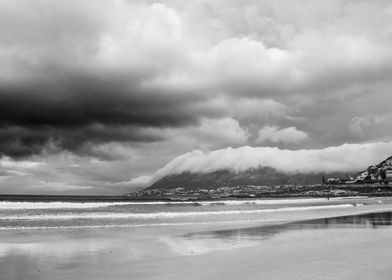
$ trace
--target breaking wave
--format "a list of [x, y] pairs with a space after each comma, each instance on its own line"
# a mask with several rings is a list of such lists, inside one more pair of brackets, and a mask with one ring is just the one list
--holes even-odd
[[[0, 201], [0, 210], [6, 209], [9, 210], [18, 210], [41, 209], [84, 209], [128, 205], [182, 205], [180, 204], [189, 205], [201, 205], [205, 206], [218, 204], [223, 205], [238, 205], [245, 204], [268, 205], [289, 204], [310, 203], [327, 202], [327, 198], [303, 198], [299, 199], [260, 199], [238, 200], [225, 200], [203, 201], [154, 201], [110, 202], [20, 202]], [[340, 198], [330, 198], [331, 201], [335, 200], [350, 199], [350, 197]], [[354, 197], [357, 198], [366, 198], [364, 197]]]
[[364, 205], [344, 204], [340, 204], [338, 205], [310, 206], [294, 207], [288, 207], [273, 209], [240, 210], [214, 211], [202, 211], [176, 212], [132, 213], [94, 212], [96, 213], [73, 213], [53, 214], [31, 215], [26, 214], [22, 215], [14, 215], [0, 216], [0, 220], [61, 220], [84, 219], [151, 219], [168, 218], [195, 217], [203, 216], [222, 215], [256, 214], [277, 212], [290, 211], [303, 211], [323, 209], [329, 209], [353, 207], [359, 207]]
[[0, 210], [4, 209], [13, 210], [41, 209], [82, 209], [95, 208], [111, 206], [120, 205], [126, 205], [131, 203], [125, 202], [16, 202], [0, 201]]
[[[72, 225], [50, 226], [12, 226], [0, 227], [0, 230], [35, 230], [56, 229], [84, 229], [95, 228], [99, 229], [104, 228], [127, 228], [150, 227], [173, 226], [201, 225], [217, 224], [221, 224], [234, 223], [231, 221], [206, 221], [204, 222], [199, 221], [195, 222], [183, 222], [161, 223], [153, 223], [145, 224], [147, 223], [133, 224], [115, 224], [93, 225]], [[248, 220], [238, 220], [233, 222], [246, 222]]]

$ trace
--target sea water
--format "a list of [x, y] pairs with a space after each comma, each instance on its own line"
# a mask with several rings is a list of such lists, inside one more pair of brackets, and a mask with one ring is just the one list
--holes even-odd
[[349, 198], [335, 198], [329, 199], [325, 198], [273, 199], [233, 200], [199, 201], [177, 201], [168, 202], [164, 201], [118, 202], [34, 202], [30, 201], [18, 202], [0, 201], [0, 230], [19, 229], [58, 228], [109, 227], [135, 227], [168, 225], [239, 222], [250, 221], [261, 222], [316, 218], [320, 216], [336, 216], [351, 212], [364, 210], [370, 207], [379, 208], [390, 203], [389, 199], [359, 197]]

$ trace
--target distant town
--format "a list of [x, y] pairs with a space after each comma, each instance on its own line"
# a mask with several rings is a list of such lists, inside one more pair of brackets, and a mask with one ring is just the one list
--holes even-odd
[[361, 172], [355, 176], [348, 175], [347, 177], [339, 178], [329, 178], [323, 183], [330, 184], [372, 184], [376, 183], [385, 184], [392, 184], [392, 159], [391, 157], [377, 165], [370, 166], [365, 170]]
[[220, 187], [216, 189], [188, 189], [184, 188], [166, 189], [161, 189], [145, 190], [125, 195], [129, 198], [147, 200], [153, 199], [164, 200], [204, 200], [238, 198], [250, 198], [273, 197], [327, 197], [350, 196], [388, 196], [392, 195], [392, 184], [378, 183], [370, 184], [344, 184], [334, 185], [330, 184], [302, 185], [263, 186], [246, 186], [224, 187]]

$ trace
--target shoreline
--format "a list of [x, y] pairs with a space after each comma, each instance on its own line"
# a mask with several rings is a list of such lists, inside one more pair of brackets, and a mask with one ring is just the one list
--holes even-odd
[[[86, 279], [163, 279], [229, 279], [244, 278], [254, 280], [262, 278], [282, 280], [295, 279], [389, 279], [389, 261], [392, 255], [388, 245], [392, 228], [388, 225], [384, 226], [360, 224], [362, 218], [356, 219], [361, 213], [322, 218], [264, 223], [254, 221], [246, 224], [229, 222], [225, 225], [212, 224], [129, 229], [119, 228], [103, 229], [21, 231], [17, 234], [13, 231], [0, 231], [3, 249], [0, 253], [0, 268], [5, 279], [53, 279], [54, 275], [56, 279]], [[392, 207], [385, 213], [385, 209], [376, 210], [382, 222], [382, 214], [388, 213], [385, 217], [391, 223]], [[335, 224], [327, 221], [338, 220]], [[376, 261], [377, 267], [370, 265]], [[346, 227], [345, 220], [349, 219]]]
[[[390, 260], [392, 252], [386, 244], [390, 244], [392, 229], [392, 198], [339, 197], [334, 200], [323, 199], [321, 204], [341, 202], [359, 206], [310, 210], [276, 212], [253, 216], [248, 214], [244, 215], [245, 220], [215, 220], [211, 219], [194, 221], [185, 219], [184, 223], [162, 224], [146, 224], [139, 226], [130, 224], [89, 226], [76, 218], [69, 226], [55, 226], [38, 225], [30, 228], [24, 221], [19, 228], [0, 228], [0, 269], [4, 278], [8, 280], [21, 279], [84, 279], [88, 280], [123, 279], [157, 280], [176, 279], [200, 280], [205, 279], [238, 279], [245, 278], [250, 280], [267, 279], [285, 280], [344, 279], [370, 279], [387, 280], [390, 275]], [[228, 206], [216, 205], [211, 207], [232, 209], [229, 202]], [[194, 207], [191, 205], [181, 205], [171, 209]], [[250, 204], [241, 207], [256, 207]], [[377, 263], [377, 267], [372, 266], [371, 263]], [[155, 205], [155, 209], [163, 209]]]
[[187, 202], [191, 203], [215, 201], [228, 201], [232, 200], [235, 201], [272, 199], [306, 199], [319, 198], [332, 199], [367, 198], [375, 198], [379, 197], [381, 198], [392, 197], [392, 195], [381, 195], [377, 193], [372, 194], [364, 193], [366, 194], [350, 195], [338, 195], [330, 196], [322, 195], [318, 196], [312, 195], [292, 195], [288, 194], [284, 195], [258, 196], [255, 197], [251, 196], [233, 196], [222, 198], [182, 199], [160, 198], [148, 198], [144, 199], [128, 197], [123, 195], [119, 196], [101, 196], [79, 195], [25, 195], [3, 194], [0, 195], [0, 202], [174, 202], [172, 203], [181, 202]]
[[[279, 212], [278, 217], [266, 216], [261, 216], [257, 218], [232, 220], [209, 221], [170, 222], [166, 222], [131, 224], [109, 224], [97, 225], [53, 226], [28, 226], [24, 227], [16, 226], [10, 226], [0, 227], [0, 232], [9, 231], [18, 231], [23, 232], [34, 231], [38, 231], [42, 232], [46, 231], [91, 230], [95, 229], [104, 230], [133, 230], [147, 232], [175, 231], [184, 233], [206, 231], [212, 231], [226, 229], [235, 229], [273, 225], [277, 225], [323, 219], [329, 219], [362, 215], [375, 214], [387, 212], [392, 212], [392, 206], [389, 202], [385, 203], [380, 203], [376, 200], [366, 204], [362, 204], [355, 206], [359, 201], [355, 198], [350, 197], [353, 200], [352, 207], [336, 208], [333, 209], [329, 208], [325, 209], [321, 208], [311, 211], [305, 209], [302, 211], [291, 211], [291, 210]], [[361, 198], [365, 200], [375, 198]], [[270, 213], [266, 213], [268, 216]]]

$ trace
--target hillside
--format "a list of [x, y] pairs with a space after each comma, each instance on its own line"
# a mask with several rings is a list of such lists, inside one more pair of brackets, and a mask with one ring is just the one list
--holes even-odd
[[392, 157], [388, 157], [388, 158], [376, 165], [370, 166], [367, 169], [360, 172], [357, 175], [354, 179], [354, 182], [360, 182], [364, 181], [365, 182], [386, 181], [391, 181], [392, 179]]
[[258, 169], [251, 169], [244, 171], [236, 172], [228, 170], [221, 170], [209, 173], [190, 173], [174, 174], [166, 176], [157, 181], [146, 189], [156, 189], [160, 188], [169, 189], [181, 188], [190, 189], [215, 189], [221, 187], [247, 186], [251, 185], [260, 186], [271, 186], [291, 184], [303, 185], [318, 184], [322, 182], [322, 176], [337, 177], [342, 177], [347, 175], [343, 173], [337, 173], [325, 174], [321, 173], [309, 174], [289, 174], [283, 173], [271, 168], [260, 168]]

